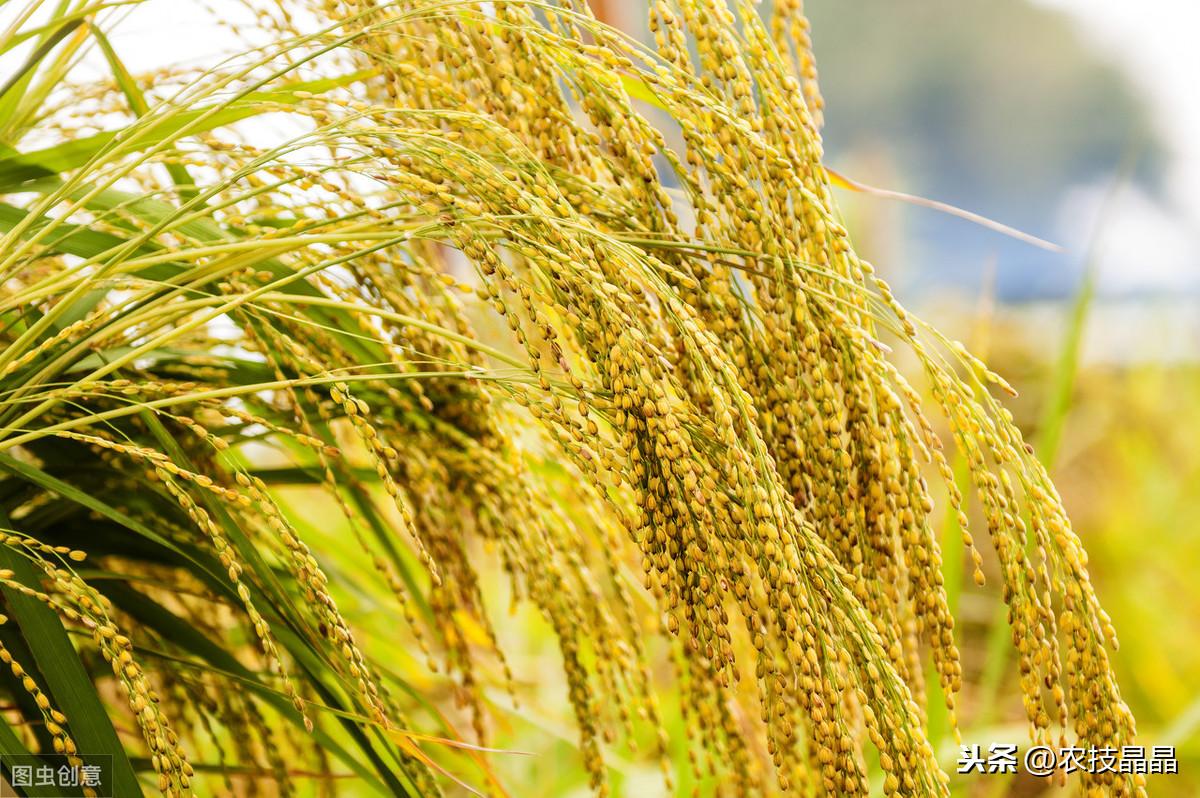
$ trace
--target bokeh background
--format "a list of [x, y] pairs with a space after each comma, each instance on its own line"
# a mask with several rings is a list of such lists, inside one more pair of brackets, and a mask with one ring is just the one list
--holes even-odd
[[[1090, 554], [1093, 579], [1122, 639], [1114, 661], [1145, 745], [1176, 745], [1180, 774], [1150, 778], [1151, 796], [1200, 796], [1200, 339], [1200, 47], [1200, 5], [1179, 0], [994, 0], [966, 4], [949, 0], [807, 0], [826, 107], [825, 144], [831, 166], [859, 181], [951, 203], [1064, 245], [1061, 253], [1048, 252], [928, 209], [846, 191], [840, 200], [858, 249], [886, 274], [904, 303], [983, 354], [1021, 393], [1009, 406], [1048, 464]], [[531, 613], [520, 609], [505, 617], [505, 582], [498, 568], [489, 578], [498, 625], [524, 697], [514, 709], [496, 683], [497, 744], [541, 753], [536, 756], [495, 755], [495, 768], [527, 796], [588, 796], [551, 632]], [[971, 743], [1027, 741], [996, 581], [981, 589], [951, 573], [950, 589], [959, 613], [967, 682], [960, 706], [964, 738]], [[137, 8], [113, 36], [132, 70], [209, 62], [228, 45], [226, 22], [245, 17], [245, 5], [237, 0], [197, 3], [169, 0]], [[365, 592], [344, 598], [349, 613], [374, 636], [374, 653], [417, 675], [422, 661], [386, 610]], [[955, 795], [973, 798], [1067, 794], [1037, 779], [974, 775], [954, 778]], [[665, 794], [655, 766], [634, 756], [614, 756], [615, 791], [633, 798]], [[592, 2], [608, 21], [635, 35], [646, 36], [642, 0]], [[951, 770], [959, 750], [936, 711], [930, 725]], [[433, 675], [416, 686], [434, 698], [453, 687]], [[321, 512], [296, 495], [293, 510], [309, 522]], [[316, 524], [315, 532], [336, 552], [339, 531]], [[686, 762], [686, 738], [679, 734], [674, 759]], [[349, 554], [339, 566], [349, 573], [358, 565]], [[695, 785], [683, 779], [676, 792], [687, 796]], [[188, 37], [161, 35], [184, 28]]]

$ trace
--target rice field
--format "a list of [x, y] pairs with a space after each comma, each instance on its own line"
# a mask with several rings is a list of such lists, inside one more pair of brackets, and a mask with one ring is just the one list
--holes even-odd
[[[961, 796], [1190, 794], [1197, 755], [1195, 547], [1180, 519], [1196, 518], [1195, 365], [1111, 364], [1087, 357], [1097, 303], [1082, 289], [1049, 344], [1025, 315], [965, 306], [916, 314], [878, 266], [858, 254], [841, 202], [903, 202], [1045, 250], [1057, 245], [961, 208], [863, 184], [827, 163], [813, 30], [798, 0], [654, 0], [643, 40], [611, 25], [584, 2], [253, 0], [219, 18], [232, 55], [145, 72], [127, 67], [120, 41], [129, 3], [24, 0], [1, 10], [0, 55], [12, 63], [0, 102], [0, 770], [14, 795]], [[1112, 767], [960, 773], [972, 745], [1112, 752]], [[1133, 746], [1171, 746], [1178, 777], [1127, 769]], [[27, 782], [37, 766], [74, 773], [72, 785]]]

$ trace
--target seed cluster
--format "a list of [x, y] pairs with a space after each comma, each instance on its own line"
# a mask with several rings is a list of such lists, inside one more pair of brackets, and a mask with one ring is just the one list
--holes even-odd
[[[979, 582], [985, 578], [967, 510], [929, 410], [940, 413], [967, 465], [998, 565], [1033, 740], [1119, 748], [1135, 734], [1105, 653], [1116, 637], [1089, 583], [1084, 552], [1050, 480], [991, 391], [1012, 389], [967, 350], [909, 314], [848, 241], [821, 160], [822, 100], [800, 0], [779, 0], [765, 21], [751, 0], [653, 0], [648, 48], [597, 22], [584, 3], [285, 0], [261, 10], [259, 27], [287, 45], [246, 67], [162, 80], [147, 120], [252, 84], [304, 52], [289, 78], [308, 82], [257, 100], [300, 121], [305, 132], [279, 145], [243, 141], [238, 128], [168, 141], [148, 156], [114, 147], [95, 168], [162, 199], [52, 197], [69, 211], [13, 234], [0, 279], [50, 315], [92, 290], [104, 296], [65, 326], [32, 321], [0, 327], [0, 448], [48, 470], [83, 452], [107, 465], [98, 489], [137, 485], [127, 506], [101, 508], [103, 517], [191, 557], [195, 570], [127, 549], [101, 553], [110, 565], [146, 577], [145, 597], [215, 640], [238, 639], [273, 702], [225, 690], [220, 676], [140, 663], [109, 617], [138, 634], [137, 608], [104, 604], [97, 587], [47, 565], [53, 589], [37, 596], [89, 630], [127, 696], [166, 795], [188, 794], [193, 775], [179, 738], [243, 763], [263, 763], [286, 793], [288, 752], [333, 768], [309, 733], [333, 724], [314, 710], [329, 706], [384, 735], [403, 735], [413, 709], [338, 605], [337, 581], [248, 452], [266, 441], [288, 456], [329, 501], [372, 578], [393, 598], [430, 669], [448, 672], [477, 742], [489, 740], [488, 685], [499, 680], [518, 698], [476, 564], [482, 544], [498, 553], [518, 599], [535, 604], [557, 636], [586, 768], [597, 795], [608, 793], [605, 748], [650, 732], [669, 780], [668, 747], [685, 743], [694, 778], [715, 777], [719, 795], [868, 795], [868, 749], [875, 750], [886, 796], [949, 794], [925, 728], [924, 702], [944, 700], [952, 718], [963, 679], [926, 477], [943, 480]], [[664, 728], [643, 617], [651, 604], [668, 647], [688, 740], [671, 742]], [[437, 795], [431, 762], [411, 740], [394, 751], [406, 782]], [[60, 248], [67, 220], [119, 241], [84, 260]], [[9, 512], [18, 530], [53, 530], [44, 486]], [[1135, 776], [1083, 775], [1089, 795], [1144, 795]], [[118, 95], [85, 88], [79, 97], [119, 113]], [[910, 350], [921, 374], [902, 375], [892, 350]], [[146, 627], [154, 646], [183, 654], [179, 641]], [[942, 696], [925, 696], [925, 663], [933, 663]], [[78, 132], [78, 119], [53, 115], [65, 138]], [[331, 669], [327, 681], [306, 678], [316, 660]]]

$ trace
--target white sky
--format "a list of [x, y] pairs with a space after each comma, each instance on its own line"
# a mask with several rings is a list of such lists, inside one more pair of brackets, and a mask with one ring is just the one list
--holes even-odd
[[[1119, 193], [1106, 213], [1099, 243], [1098, 261], [1103, 289], [1114, 292], [1133, 290], [1200, 292], [1200, 49], [1196, 38], [1200, 31], [1200, 2], [1189, 0], [1032, 0], [1033, 4], [1067, 13], [1095, 52], [1120, 68], [1145, 100], [1166, 151], [1165, 196], [1152, 198], [1131, 187]], [[1110, 186], [1079, 186], [1068, 192], [1059, 214], [1064, 239], [1078, 239], [1080, 223], [1093, 224]]]

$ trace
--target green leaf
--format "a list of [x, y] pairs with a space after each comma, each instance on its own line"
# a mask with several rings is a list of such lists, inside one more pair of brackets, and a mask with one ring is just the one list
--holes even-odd
[[184, 550], [136, 520], [112, 507], [95, 497], [65, 482], [56, 478], [33, 465], [16, 459], [4, 453], [0, 453], [0, 469], [6, 470], [99, 514], [104, 516], [187, 560], [202, 570], [208, 570]]
[[[301, 722], [300, 715], [287, 699], [260, 683], [257, 677], [224, 648], [210, 640], [188, 623], [126, 583], [120, 582], [106, 586], [105, 594], [145, 628], [152, 629], [166, 641], [195, 656], [217, 669], [238, 677], [241, 683], [271, 705], [283, 716], [298, 726]], [[367, 786], [384, 796], [394, 793], [366, 766], [319, 728], [314, 728], [312, 734], [319, 743], [358, 775]]]
[[[84, 760], [101, 755], [111, 756], [114, 794], [125, 796], [139, 796], [143, 794], [135, 773], [96, 689], [81, 661], [58, 614], [39, 600], [9, 587], [0, 589], [12, 619], [19, 627], [46, 682], [46, 690], [55, 704], [67, 717], [71, 733]], [[23, 556], [7, 546], [0, 546], [0, 567], [12, 569], [17, 581], [36, 589], [40, 582], [41, 572]], [[0, 524], [9, 525], [7, 514], [0, 513]]]
[[[90, 29], [113, 73], [114, 78], [129, 103], [131, 111], [138, 117], [145, 116], [151, 111], [143, 93], [116, 53], [108, 39], [100, 29], [94, 25], [89, 25]], [[172, 162], [166, 164], [167, 171], [179, 190], [180, 197], [185, 201], [195, 197], [196, 193], [194, 181], [184, 165]]]
[[362, 71], [340, 77], [293, 83], [284, 88], [249, 93], [221, 105], [187, 110], [172, 109], [173, 113], [151, 116], [118, 130], [101, 132], [84, 138], [70, 140], [35, 152], [0, 156], [0, 193], [27, 189], [29, 182], [59, 175], [86, 165], [92, 159], [110, 147], [124, 145], [129, 152], [141, 151], [171, 140], [185, 130], [188, 135], [208, 131], [262, 114], [266, 108], [299, 103], [303, 93], [317, 94], [361, 80], [372, 72]]
[[81, 20], [76, 19], [61, 26], [42, 42], [10, 78], [0, 88], [0, 99], [6, 99], [8, 94], [20, 83], [28, 77], [40, 62], [60, 41], [80, 26]]

